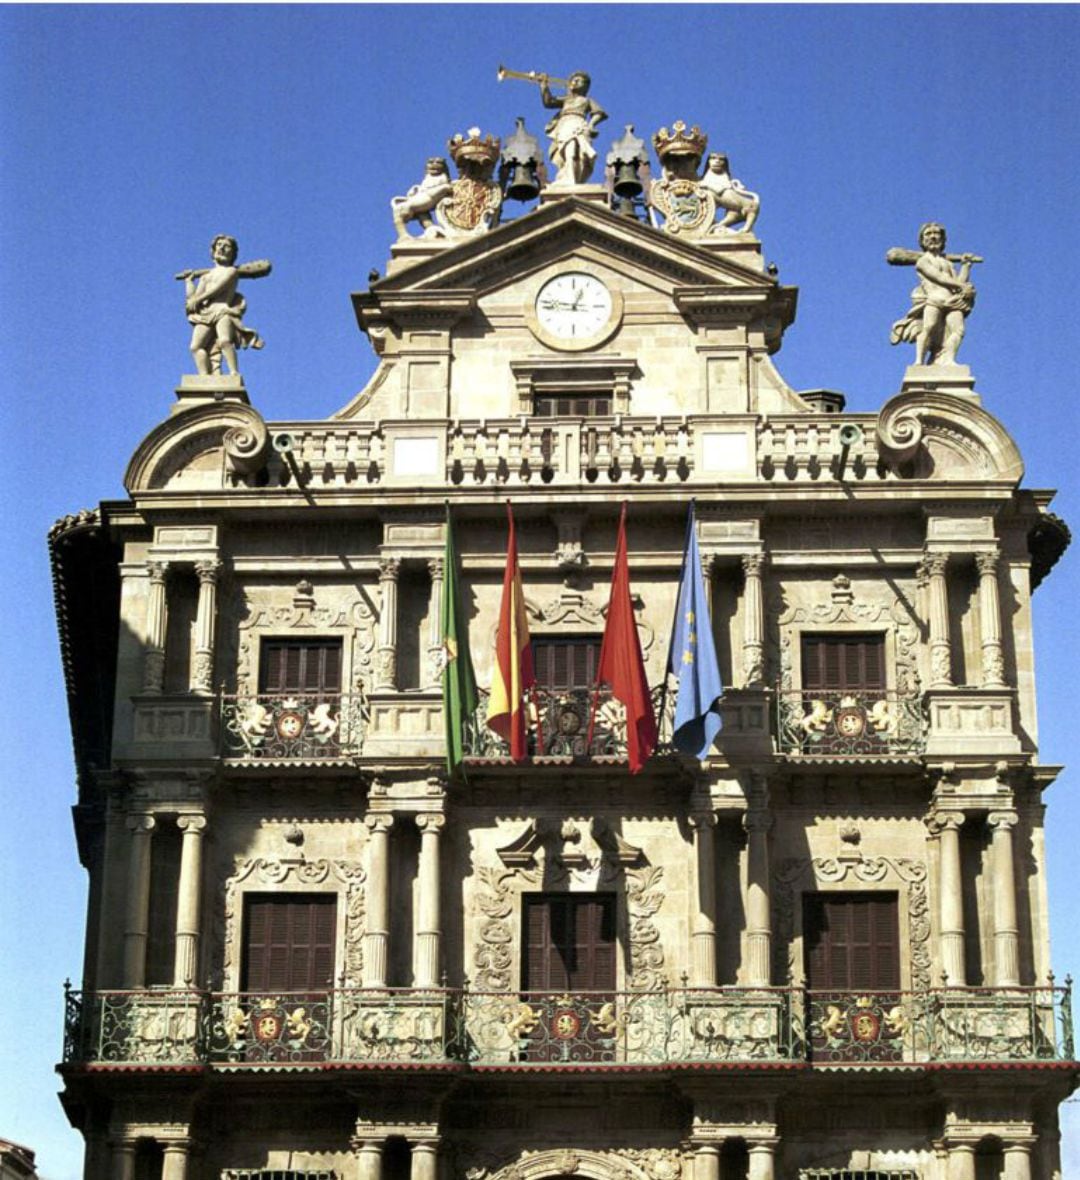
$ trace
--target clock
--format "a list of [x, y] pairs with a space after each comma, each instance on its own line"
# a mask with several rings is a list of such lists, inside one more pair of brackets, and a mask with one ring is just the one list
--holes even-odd
[[540, 340], [552, 347], [571, 350], [594, 347], [611, 335], [617, 325], [621, 311], [621, 298], [594, 275], [581, 271], [569, 271], [554, 276], [543, 283], [536, 295], [528, 317], [532, 329]]

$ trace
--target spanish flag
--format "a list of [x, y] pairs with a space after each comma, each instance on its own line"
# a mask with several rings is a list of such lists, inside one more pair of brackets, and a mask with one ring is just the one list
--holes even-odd
[[508, 500], [507, 509], [509, 524], [508, 549], [496, 643], [496, 656], [487, 716], [487, 726], [509, 743], [512, 760], [518, 764], [527, 758], [527, 718], [524, 700], [526, 694], [535, 684], [532, 653], [519, 567], [513, 514]]

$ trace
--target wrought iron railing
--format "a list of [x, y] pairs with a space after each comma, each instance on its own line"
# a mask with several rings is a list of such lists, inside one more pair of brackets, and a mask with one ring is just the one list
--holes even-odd
[[846, 691], [805, 690], [792, 692], [777, 691], [777, 742], [780, 753], [819, 756], [916, 756], [925, 751], [927, 722], [922, 698], [919, 693], [869, 690]]
[[[626, 715], [624, 707], [606, 687], [597, 690], [584, 688], [560, 690], [537, 687], [527, 704], [528, 753], [530, 757], [559, 757], [582, 761], [604, 758], [625, 758], [627, 753]], [[509, 747], [486, 724], [489, 690], [479, 689], [479, 708], [465, 726], [465, 755], [473, 759], [496, 759], [509, 757]], [[650, 689], [653, 712], [658, 724], [660, 753], [669, 748], [675, 696], [670, 691], [665, 698], [660, 686]]]
[[1074, 1054], [1070, 980], [1065, 987], [945, 988], [919, 992], [809, 992], [796, 988], [701, 988], [573, 993], [490, 992], [450, 989], [339, 989], [318, 993], [208, 993], [161, 990], [66, 993], [64, 1062], [136, 1065], [309, 1065], [334, 1062], [402, 1064], [453, 1062], [478, 1065], [673, 1066], [696, 1063], [808, 1062], [827, 1065], [1071, 1061]]
[[314, 760], [346, 758], [360, 754], [369, 714], [363, 694], [296, 693], [259, 694], [221, 695], [220, 745], [223, 758], [237, 760]]

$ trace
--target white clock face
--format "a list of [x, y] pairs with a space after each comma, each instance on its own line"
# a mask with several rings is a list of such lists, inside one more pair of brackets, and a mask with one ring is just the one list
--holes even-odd
[[612, 316], [613, 302], [611, 293], [601, 281], [593, 276], [582, 272], [569, 272], [553, 278], [544, 284], [536, 298], [536, 316], [540, 327], [558, 338], [572, 341], [594, 337], [607, 326]]

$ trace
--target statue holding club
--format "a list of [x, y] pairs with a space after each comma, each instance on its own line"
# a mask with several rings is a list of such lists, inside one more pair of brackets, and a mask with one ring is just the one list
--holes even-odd
[[[914, 265], [921, 283], [912, 292], [912, 305], [905, 317], [893, 324], [890, 343], [915, 343], [915, 365], [957, 365], [957, 352], [964, 335], [966, 318], [974, 306], [976, 290], [969, 280], [972, 265], [984, 261], [980, 256], [968, 253], [958, 255], [945, 253], [946, 231], [938, 222], [928, 222], [919, 229], [919, 251], [900, 248], [889, 249], [886, 261], [892, 265]], [[958, 272], [953, 269], [953, 263], [960, 263]]]

